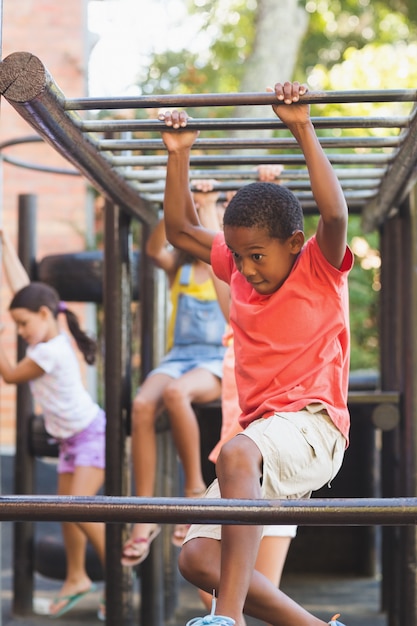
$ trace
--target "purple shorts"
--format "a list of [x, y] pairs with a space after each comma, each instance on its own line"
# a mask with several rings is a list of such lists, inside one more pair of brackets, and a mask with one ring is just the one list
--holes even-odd
[[76, 466], [95, 467], [104, 470], [105, 464], [105, 435], [106, 419], [104, 411], [102, 409], [97, 416], [86, 429], [64, 440], [59, 440], [59, 450], [58, 473], [74, 473]]

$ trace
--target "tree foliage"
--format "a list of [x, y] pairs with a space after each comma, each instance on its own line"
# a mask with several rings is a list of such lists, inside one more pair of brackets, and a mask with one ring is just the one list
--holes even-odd
[[417, 24], [411, 20], [411, 16], [417, 17], [414, 7], [416, 1], [387, 0], [321, 0], [306, 0], [305, 6], [310, 16], [309, 28], [308, 33], [301, 45], [298, 66], [298, 70], [303, 77], [311, 71], [318, 64], [329, 69], [343, 61], [347, 52], [353, 49], [360, 50], [371, 44], [380, 46], [400, 42], [409, 42], [417, 39]]

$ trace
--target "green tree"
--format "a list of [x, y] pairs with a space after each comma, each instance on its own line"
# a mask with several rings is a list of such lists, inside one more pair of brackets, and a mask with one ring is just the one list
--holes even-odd
[[305, 4], [306, 10], [310, 15], [309, 26], [307, 34], [300, 46], [297, 68], [297, 72], [303, 77], [312, 72], [317, 64], [329, 69], [343, 61], [347, 52], [353, 49], [360, 50], [371, 44], [380, 46], [402, 42], [406, 45], [417, 40], [417, 13], [414, 0], [403, 1], [398, 0], [332, 0], [307, 0]]

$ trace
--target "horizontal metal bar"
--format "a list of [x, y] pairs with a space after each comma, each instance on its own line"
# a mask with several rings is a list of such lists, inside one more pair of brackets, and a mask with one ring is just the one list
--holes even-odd
[[[197, 139], [193, 145], [195, 149], [213, 150], [224, 149], [242, 150], [243, 149], [289, 149], [298, 148], [298, 144], [294, 138], [248, 139], [231, 138], [227, 139], [211, 138], [213, 139]], [[347, 148], [351, 149], [364, 148], [377, 149], [398, 147], [402, 139], [398, 136], [392, 137], [319, 137], [319, 141], [323, 148]], [[114, 139], [104, 139], [98, 142], [98, 149], [105, 151], [109, 150], [114, 151], [157, 150], [165, 149], [163, 141], [156, 139], [128, 139], [124, 140]]]
[[[259, 175], [257, 169], [208, 169], [200, 170], [192, 169], [190, 173], [190, 180], [208, 178], [221, 180], [258, 179]], [[374, 177], [379, 181], [387, 170], [384, 168], [347, 168], [333, 168], [339, 179], [348, 178], [353, 178], [357, 179]], [[149, 169], [135, 170], [133, 169], [124, 173], [126, 178], [144, 181], [149, 180], [156, 181], [165, 180], [165, 170], [157, 169], [153, 170]], [[307, 170], [291, 169], [284, 168], [280, 178], [284, 179], [293, 180], [304, 179], [309, 181], [309, 175]]]
[[[374, 190], [378, 190], [378, 180], [371, 181], [366, 179], [361, 180], [349, 179], [341, 181], [342, 189], [351, 189]], [[248, 184], [247, 180], [235, 181], [231, 180], [227, 182], [214, 183], [211, 190], [216, 192], [233, 190], [242, 188]], [[308, 179], [302, 180], [286, 181], [284, 176], [280, 183], [282, 186], [294, 190], [311, 189], [311, 184]], [[142, 193], [159, 193], [164, 192], [165, 184], [163, 180], [159, 182], [146, 184], [138, 184], [137, 189]], [[192, 193], [201, 191], [193, 185], [191, 180], [190, 188]]]
[[[363, 206], [363, 202], [366, 200], [370, 200], [376, 196], [377, 192], [376, 190], [369, 190], [355, 191], [347, 189], [344, 193], [344, 196], [347, 201], [352, 202], [354, 206]], [[318, 213], [317, 205], [316, 205], [313, 194], [311, 192], [301, 191], [297, 191], [296, 194], [303, 207], [311, 205], [315, 207], [315, 212]], [[164, 193], [155, 191], [157, 192], [142, 192], [144, 197], [149, 199], [153, 202], [158, 203], [162, 203], [164, 199]], [[226, 200], [226, 196], [221, 194], [218, 201]]]
[[233, 524], [246, 525], [293, 524], [342, 526], [349, 525], [415, 525], [417, 521], [417, 498], [341, 498], [294, 500], [248, 500], [116, 497], [112, 496], [46, 496], [42, 495], [24, 496], [0, 496], [0, 521], [82, 521], [124, 523], [133, 522]]
[[[190, 156], [190, 162], [191, 166], [202, 166], [248, 164], [299, 164], [305, 162], [304, 156], [299, 154], [252, 155], [247, 154], [241, 155], [206, 155]], [[379, 154], [375, 153], [365, 154], [360, 154], [349, 153], [345, 154], [327, 154], [331, 163], [361, 164], [362, 165], [368, 164], [372, 165], [381, 164], [387, 164], [391, 163], [393, 156], [389, 154]], [[143, 167], [148, 166], [166, 166], [168, 156], [164, 155], [159, 156], [147, 155], [148, 156], [114, 157], [108, 157], [110, 163], [116, 167], [127, 166], [139, 166]]]
[[[344, 196], [348, 204], [349, 212], [355, 212], [354, 209], [360, 209], [363, 207], [364, 203], [369, 201], [376, 197], [377, 191], [375, 190], [358, 191], [346, 190]], [[297, 197], [301, 204], [304, 212], [308, 211], [318, 215], [318, 211], [316, 203], [312, 193], [300, 191], [296, 193]], [[153, 203], [162, 204], [164, 200], [164, 193], [151, 193], [147, 194], [143, 192], [143, 197]], [[219, 200], [222, 201], [226, 199], [224, 196], [224, 198], [220, 197]]]
[[[365, 201], [367, 201], [374, 198], [376, 194], [374, 193], [369, 197], [356, 196], [351, 198], [347, 197], [347, 193], [344, 194], [347, 201], [349, 213], [352, 214], [361, 214]], [[312, 196], [305, 198], [300, 198], [298, 193], [297, 195], [301, 204], [303, 211], [305, 215], [317, 215], [318, 211], [317, 206]], [[153, 203], [162, 205], [164, 198], [163, 194], [143, 194], [144, 198]], [[225, 198], [220, 197], [220, 201], [225, 200]]]
[[[311, 117], [314, 128], [403, 128], [408, 126], [410, 119], [406, 116], [375, 117], [369, 116], [349, 116], [345, 117]], [[191, 130], [256, 130], [267, 129], [278, 130], [287, 128], [278, 118], [270, 118], [227, 118], [215, 119], [209, 118], [188, 120], [187, 128]], [[173, 131], [158, 120], [142, 120], [138, 119], [126, 120], [80, 120], [80, 129], [89, 132], [124, 132], [128, 131], [153, 132], [161, 132], [161, 129]]]
[[[111, 109], [180, 107], [258, 105], [271, 105], [278, 102], [275, 93], [261, 92], [251, 93], [233, 93], [219, 94], [215, 93], [199, 94], [168, 94], [133, 97], [105, 97], [101, 98], [95, 97], [72, 99], [67, 99], [65, 103], [65, 110], [88, 110]], [[307, 103], [348, 103], [371, 102], [410, 102], [417, 101], [417, 91], [413, 89], [402, 89], [398, 90], [364, 90], [342, 91], [310, 91], [305, 95], [300, 97], [300, 101]]]

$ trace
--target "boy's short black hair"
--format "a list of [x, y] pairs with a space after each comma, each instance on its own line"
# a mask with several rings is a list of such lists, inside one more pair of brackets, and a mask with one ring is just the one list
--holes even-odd
[[288, 189], [278, 184], [263, 182], [255, 182], [242, 187], [231, 200], [225, 211], [223, 221], [223, 226], [242, 227], [254, 227], [267, 229], [270, 237], [285, 240], [298, 230], [303, 230], [303, 213], [300, 203], [294, 194]]

